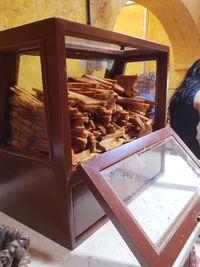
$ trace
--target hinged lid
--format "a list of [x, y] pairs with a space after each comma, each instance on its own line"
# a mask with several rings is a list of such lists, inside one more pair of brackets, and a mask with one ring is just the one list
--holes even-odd
[[175, 133], [171, 128], [165, 128], [106, 153], [88, 160], [81, 164], [78, 168], [87, 182], [91, 190], [96, 198], [142, 266], [172, 266], [184, 245], [198, 222], [198, 215], [200, 211], [200, 183], [199, 179], [200, 175], [199, 164], [196, 158]]

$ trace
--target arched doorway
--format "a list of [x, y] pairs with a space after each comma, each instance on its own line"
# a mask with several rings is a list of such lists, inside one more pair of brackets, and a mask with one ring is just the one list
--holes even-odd
[[135, 3], [142, 5], [147, 8], [156, 15], [156, 16], [162, 24], [166, 31], [168, 35], [173, 48], [175, 69], [184, 69], [189, 67], [196, 59], [200, 57], [200, 45], [199, 34], [193, 17], [191, 11], [188, 7], [195, 7], [197, 1], [192, 1], [191, 0], [192, 4], [188, 5], [188, 1], [180, 0], [172, 0], [166, 1], [162, 0], [158, 1], [154, 0], [149, 1], [147, 0], [136, 0]]
[[[168, 39], [168, 42], [164, 43], [166, 44], [171, 46], [170, 65], [171, 87], [177, 86], [179, 82], [182, 78], [185, 72], [191, 65], [196, 59], [200, 57], [200, 41], [199, 39], [200, 35], [197, 26], [197, 21], [195, 21], [194, 11], [195, 7], [197, 1], [192, 1], [189, 6], [188, 1], [180, 0], [171, 0], [167, 1], [161, 0], [160, 1], [154, 0], [149, 1], [147, 0], [135, 0], [134, 3], [138, 4], [148, 9], [152, 15], [151, 16], [151, 22], [155, 24], [150, 26], [152, 30], [148, 39], [159, 42], [163, 43], [161, 40], [164, 32]], [[116, 21], [114, 28], [116, 31], [116, 25], [119, 24], [119, 20], [125, 7], [122, 10], [122, 11]], [[128, 21], [126, 25], [137, 27], [133, 22]], [[156, 18], [164, 29], [157, 25], [155, 28], [156, 23], [155, 22]], [[124, 33], [129, 33], [126, 30], [126, 26], [125, 29]], [[155, 38], [157, 33], [157, 39]], [[153, 20], [153, 15], [155, 17]], [[127, 17], [127, 19], [131, 17]]]

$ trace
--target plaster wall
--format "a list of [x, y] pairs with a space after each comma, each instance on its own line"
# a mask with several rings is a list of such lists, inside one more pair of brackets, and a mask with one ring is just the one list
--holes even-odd
[[[170, 48], [170, 80], [169, 87], [174, 88], [179, 84], [188, 68], [192, 65], [195, 60], [200, 57], [200, 0], [172, 0], [166, 1], [162, 0], [158, 1], [154, 0], [149, 1], [147, 0], [135, 0], [135, 2], [145, 7], [149, 10], [148, 25], [148, 32], [147, 39], [168, 45]], [[120, 31], [140, 37], [138, 33], [139, 26], [134, 27], [137, 23], [136, 19], [131, 23], [128, 13], [124, 14], [126, 9], [124, 6], [123, 10], [124, 21], [122, 24], [124, 30], [120, 29]], [[119, 19], [123, 20], [119, 15], [114, 30], [118, 31], [120, 27]], [[129, 27], [129, 32], [127, 32], [127, 27]], [[138, 12], [135, 8], [134, 12]], [[125, 20], [127, 22], [127, 26]]]
[[[114, 31], [134, 36], [141, 38], [144, 38], [144, 8], [140, 5], [133, 5], [129, 6], [124, 6], [116, 20], [113, 30]], [[143, 70], [143, 64], [141, 63], [128, 63], [125, 72], [126, 75], [133, 75], [141, 73]]]
[[182, 0], [182, 2], [188, 10], [188, 12], [189, 12], [191, 16], [194, 21], [195, 26], [199, 34], [200, 34], [200, 1], [198, 0], [189, 0], [191, 1], [186, 0]]
[[58, 17], [64, 18], [75, 21], [85, 23], [86, 21], [86, 11], [85, 13], [86, 4], [85, 6], [86, 1], [82, 0], [78, 1], [62, 0], [56, 1], [58, 0], [31, 0], [33, 1], [25, 0], [0, 0], [0, 10], [1, 14], [0, 19], [0, 30], [28, 23], [50, 17]]
[[195, 14], [195, 21], [193, 17], [194, 10], [194, 6], [198, 3], [196, 0], [190, 0], [191, 3], [186, 5], [185, 3], [190, 1], [182, 0], [168, 0], [167, 2], [163, 0], [158, 1], [154, 0], [149, 1], [147, 0], [136, 0], [136, 2], [146, 7], [155, 14], [160, 21], [164, 27], [168, 35], [171, 42], [174, 54], [174, 62], [176, 70], [180, 70], [187, 69], [196, 59], [200, 57], [200, 44], [199, 33], [197, 28], [195, 22], [200, 14], [200, 8]]
[[[123, 33], [141, 38], [145, 38], [146, 39], [164, 44], [169, 46], [171, 51], [170, 60], [170, 76], [169, 83], [170, 81], [169, 87], [175, 87], [174, 82], [173, 84], [174, 78], [174, 65], [173, 50], [168, 36], [163, 26], [158, 19], [153, 13], [149, 11], [145, 11], [144, 7], [138, 4], [136, 4], [129, 6], [124, 6], [121, 11], [117, 19], [113, 29], [114, 31]], [[129, 75], [134, 74], [138, 74], [145, 71], [156, 71], [155, 62], [151, 61], [150, 62], [146, 62], [138, 63], [132, 63], [128, 65], [125, 73]], [[146, 27], [146, 33], [144, 32]], [[145, 13], [146, 15], [146, 21], [145, 18]]]
[[[0, 30], [1, 30], [28, 23], [50, 17], [59, 17], [70, 20], [82, 23], [86, 23], [86, 0], [30, 0], [0, 0]], [[125, 2], [124, 0], [103, 0], [99, 1], [91, 0], [91, 5], [92, 25], [108, 29], [112, 29], [115, 22], [116, 18]]]

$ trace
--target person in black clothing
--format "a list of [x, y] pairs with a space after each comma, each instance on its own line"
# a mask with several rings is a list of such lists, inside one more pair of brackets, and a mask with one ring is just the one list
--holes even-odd
[[175, 92], [171, 99], [169, 107], [170, 122], [171, 126], [180, 137], [196, 156], [200, 159], [200, 147], [196, 138], [197, 134], [197, 126], [200, 120], [200, 60], [197, 60], [191, 67], [187, 72], [182, 82]]

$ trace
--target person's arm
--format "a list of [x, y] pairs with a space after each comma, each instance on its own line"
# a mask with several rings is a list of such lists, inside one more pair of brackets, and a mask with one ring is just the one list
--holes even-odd
[[[199, 115], [199, 119], [200, 117], [200, 91], [198, 91], [195, 96], [194, 98], [193, 105], [194, 107], [197, 111]], [[196, 138], [199, 144], [200, 147], [200, 122], [199, 122], [196, 129], [197, 131], [197, 133]]]
[[199, 115], [199, 119], [200, 117], [200, 91], [198, 91], [195, 96], [194, 98], [193, 105], [194, 107], [197, 111]]

